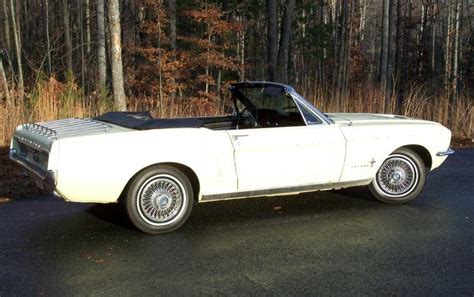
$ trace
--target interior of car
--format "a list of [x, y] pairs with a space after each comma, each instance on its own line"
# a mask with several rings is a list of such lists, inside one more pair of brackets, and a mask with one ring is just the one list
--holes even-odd
[[203, 127], [214, 130], [227, 130], [278, 127], [305, 126], [306, 124], [301, 112], [305, 113], [305, 106], [299, 106], [291, 96], [282, 87], [270, 85], [264, 85], [262, 86], [256, 86], [236, 88], [231, 90], [234, 107], [230, 108], [232, 114], [224, 116], [164, 119], [153, 118], [150, 112], [110, 112], [94, 118], [96, 120], [110, 123], [129, 128], [140, 130], [169, 128], [190, 127], [196, 128]]

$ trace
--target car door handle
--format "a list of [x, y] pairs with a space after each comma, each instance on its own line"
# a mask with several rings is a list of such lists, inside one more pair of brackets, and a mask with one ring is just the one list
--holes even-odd
[[249, 135], [243, 134], [241, 135], [233, 135], [232, 138], [235, 142], [237, 140], [241, 137], [246, 137]]

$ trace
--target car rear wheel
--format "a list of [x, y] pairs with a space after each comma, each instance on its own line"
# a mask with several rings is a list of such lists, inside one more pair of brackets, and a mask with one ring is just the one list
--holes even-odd
[[382, 164], [376, 174], [375, 178], [369, 186], [371, 193], [379, 200], [386, 203], [395, 204], [399, 204], [408, 202], [416, 198], [422, 192], [426, 178], [426, 169], [424, 164], [420, 157], [415, 153], [407, 149], [402, 148], [391, 154]]
[[135, 177], [127, 191], [125, 204], [128, 215], [133, 224], [142, 231], [151, 234], [159, 234], [173, 231], [182, 226], [189, 216], [191, 212], [194, 201], [192, 187], [188, 177], [181, 171], [173, 167], [165, 165], [154, 166], [144, 170]]

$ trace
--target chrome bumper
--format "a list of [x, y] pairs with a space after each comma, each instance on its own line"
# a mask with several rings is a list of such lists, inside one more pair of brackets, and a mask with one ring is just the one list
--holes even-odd
[[56, 182], [54, 172], [49, 170], [45, 170], [39, 166], [35, 164], [20, 156], [15, 149], [10, 149], [9, 154], [10, 159], [14, 162], [22, 166], [28, 171], [38, 187], [44, 190], [51, 192], [55, 189]]
[[450, 155], [454, 153], [454, 152], [455, 151], [450, 148], [448, 148], [448, 150], [440, 152], [437, 153], [436, 156], [446, 156]]

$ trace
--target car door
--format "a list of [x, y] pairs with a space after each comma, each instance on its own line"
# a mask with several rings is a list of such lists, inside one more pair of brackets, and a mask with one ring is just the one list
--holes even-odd
[[287, 127], [256, 128], [235, 130], [228, 130], [234, 149], [234, 156], [238, 182], [238, 191], [246, 191], [271, 189], [330, 183], [339, 181], [344, 161], [345, 149], [345, 139], [338, 126], [320, 123], [315, 125]]

